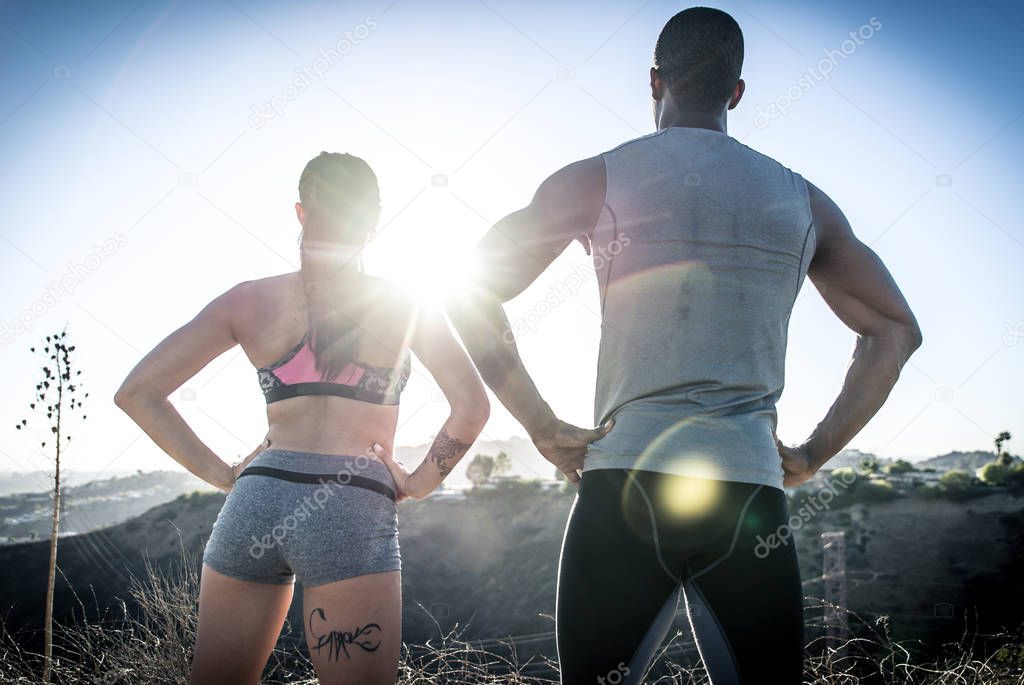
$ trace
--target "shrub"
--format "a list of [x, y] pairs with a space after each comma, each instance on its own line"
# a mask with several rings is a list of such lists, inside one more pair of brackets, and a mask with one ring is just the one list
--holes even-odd
[[959, 470], [949, 470], [939, 480], [939, 487], [944, 495], [948, 498], [957, 501], [968, 499], [985, 494], [985, 487], [980, 487], [975, 477], [967, 471]]
[[840, 467], [832, 470], [830, 474], [830, 478], [835, 481], [840, 481], [846, 483], [848, 483], [851, 488], [856, 486], [858, 481], [862, 480], [862, 475], [855, 469], [851, 467]]
[[908, 461], [900, 459], [898, 459], [884, 467], [885, 472], [892, 475], [900, 475], [917, 471], [916, 467]]
[[1017, 491], [1024, 490], [1024, 462], [1020, 462], [1018, 461], [1009, 466], [1006, 476], [1005, 484]]
[[960, 470], [951, 470], [940, 477], [939, 482], [947, 491], [963, 490], [970, 487], [974, 482], [974, 477], [966, 471]]
[[856, 497], [863, 501], [870, 501], [874, 502], [883, 501], [887, 501], [899, 497], [899, 493], [894, 489], [891, 483], [881, 479], [872, 479], [859, 484], [856, 491]]
[[984, 464], [978, 471], [977, 474], [980, 479], [987, 484], [992, 485], [1001, 485], [1005, 484], [1010, 474], [1010, 467], [996, 461]]
[[498, 492], [507, 492], [517, 494], [528, 494], [537, 493], [542, 491], [542, 484], [540, 480], [536, 479], [503, 479], [495, 482], [495, 490]]

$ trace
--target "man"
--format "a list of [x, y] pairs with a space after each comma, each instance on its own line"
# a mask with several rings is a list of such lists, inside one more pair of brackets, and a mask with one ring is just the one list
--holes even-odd
[[[488, 385], [527, 431], [542, 454], [579, 486], [563, 542], [556, 608], [557, 642], [563, 683], [639, 682], [673, 619], [680, 594], [685, 599], [699, 651], [714, 684], [746, 682], [800, 683], [803, 639], [801, 584], [793, 544], [768, 549], [758, 541], [786, 530], [787, 514], [783, 488], [804, 482], [855, 435], [880, 408], [922, 336], [914, 316], [880, 258], [854, 236], [845, 216], [826, 194], [794, 172], [727, 136], [727, 116], [744, 94], [742, 32], [728, 13], [693, 7], [672, 17], [658, 37], [650, 79], [657, 132], [565, 167], [543, 182], [529, 206], [499, 221], [477, 247], [483, 265], [475, 293], [450, 306], [451, 317]], [[602, 314], [594, 431], [558, 421], [523, 367], [501, 305], [524, 290], [567, 245], [581, 239], [595, 257]], [[790, 448], [777, 443], [775, 405], [783, 389], [788, 320], [806, 274], [835, 313], [858, 337], [842, 392], [805, 443]]]

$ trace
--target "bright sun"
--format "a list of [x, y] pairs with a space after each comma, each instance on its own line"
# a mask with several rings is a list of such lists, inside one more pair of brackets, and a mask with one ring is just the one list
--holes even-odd
[[417, 244], [406, 244], [400, 249], [388, 249], [377, 259], [380, 274], [394, 281], [398, 286], [421, 302], [428, 303], [437, 303], [465, 288], [467, 283], [475, 276], [476, 267], [469, 248], [456, 249], [439, 241], [417, 241]]

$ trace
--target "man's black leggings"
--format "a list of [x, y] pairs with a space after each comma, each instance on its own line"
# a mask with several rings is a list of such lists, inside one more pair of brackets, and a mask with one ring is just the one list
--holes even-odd
[[793, 541], [771, 549], [759, 543], [786, 526], [787, 516], [785, 493], [773, 487], [637, 471], [605, 469], [585, 472], [567, 525], [561, 553], [556, 608], [558, 654], [563, 685], [639, 684], [674, 619], [679, 595], [683, 595], [697, 645], [713, 685], [740, 683], [800, 684], [803, 652], [802, 588]]

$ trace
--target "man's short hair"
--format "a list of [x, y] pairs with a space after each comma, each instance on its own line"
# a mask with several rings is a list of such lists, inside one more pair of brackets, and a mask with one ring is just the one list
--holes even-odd
[[655, 47], [654, 64], [680, 107], [701, 111], [718, 111], [729, 100], [740, 77], [744, 51], [742, 31], [732, 16], [720, 10], [706, 7], [694, 7], [679, 12], [668, 21], [660, 33]]

